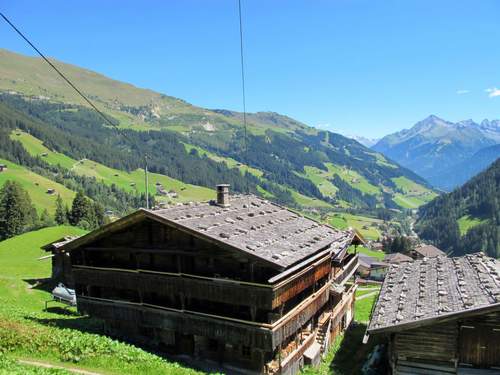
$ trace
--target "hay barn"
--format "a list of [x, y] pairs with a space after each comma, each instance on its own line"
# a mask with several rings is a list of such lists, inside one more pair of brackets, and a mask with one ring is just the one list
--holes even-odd
[[441, 257], [429, 258], [392, 266], [385, 279], [367, 331], [369, 335], [384, 335], [388, 344], [388, 359], [393, 375], [420, 374], [443, 375], [455, 374], [472, 375], [487, 375], [500, 374], [500, 261], [479, 253], [455, 258]]

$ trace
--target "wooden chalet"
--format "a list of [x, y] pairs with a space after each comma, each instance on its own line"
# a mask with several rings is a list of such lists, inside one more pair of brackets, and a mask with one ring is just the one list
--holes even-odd
[[358, 264], [358, 255], [347, 253], [347, 247], [361, 241], [353, 231], [340, 231], [307, 218], [280, 206], [254, 196], [233, 196], [229, 202], [229, 187], [221, 184], [218, 188], [217, 200], [205, 203], [180, 204], [153, 211], [143, 209], [66, 244], [62, 248], [70, 254], [79, 311], [105, 320], [110, 334], [148, 345], [152, 345], [167, 353], [182, 354], [208, 361], [235, 372], [275, 374], [294, 374], [306, 363], [317, 363], [335, 335], [349, 325], [353, 315], [355, 285], [351, 280]]
[[436, 375], [463, 374], [500, 374], [500, 261], [486, 256], [480, 253], [455, 258], [441, 257], [425, 259], [392, 266], [386, 277], [372, 315], [367, 331], [369, 335], [384, 335], [388, 343], [388, 357], [392, 375], [413, 374], [432, 374]]

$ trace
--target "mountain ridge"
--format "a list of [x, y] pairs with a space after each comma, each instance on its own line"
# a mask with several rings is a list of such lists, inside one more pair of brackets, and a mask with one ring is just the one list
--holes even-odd
[[[388, 135], [383, 138], [372, 147], [375, 151], [381, 152], [389, 158], [410, 169], [427, 179], [432, 185], [444, 189], [450, 189], [466, 181], [466, 179], [459, 179], [453, 184], [442, 177], [467, 160], [474, 163], [470, 158], [480, 150], [500, 143], [500, 121], [486, 119], [478, 123], [471, 120], [465, 120], [455, 123], [442, 119], [435, 115], [431, 115], [416, 123], [413, 127]], [[478, 165], [473, 171], [479, 172], [482, 167]]]
[[[110, 118], [115, 124], [135, 139], [134, 144], [129, 144], [112, 132], [85, 106], [70, 99], [73, 94], [63, 81], [58, 81], [43, 61], [2, 50], [0, 54], [0, 90], [3, 103], [55, 127], [61, 132], [60, 139], [53, 139], [47, 126], [38, 129], [37, 137], [52, 148], [77, 160], [85, 157], [111, 167], [128, 170], [139, 167], [136, 161], [123, 153], [147, 152], [152, 155], [151, 170], [157, 173], [169, 173], [185, 182], [213, 188], [213, 181], [230, 177], [237, 192], [245, 188], [241, 176], [252, 181], [251, 188], [267, 197], [283, 199], [286, 204], [303, 204], [328, 208], [413, 208], [433, 198], [435, 194], [424, 179], [392, 162], [380, 154], [344, 136], [310, 127], [290, 117], [273, 112], [247, 113], [249, 153], [243, 153], [243, 116], [240, 112], [222, 109], [206, 109], [194, 106], [181, 99], [138, 88], [68, 64], [63, 65], [64, 71]], [[60, 142], [71, 135], [76, 138], [71, 149], [67, 140], [64, 147]], [[196, 175], [191, 171], [197, 164], [206, 166], [205, 170]], [[105, 152], [104, 144], [108, 147], [116, 147], [118, 157]], [[85, 140], [77, 135], [91, 139], [93, 143], [85, 145]], [[404, 186], [416, 185], [411, 190]]]

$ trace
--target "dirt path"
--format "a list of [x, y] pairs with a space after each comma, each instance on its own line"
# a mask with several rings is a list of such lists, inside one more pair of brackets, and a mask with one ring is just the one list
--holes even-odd
[[356, 301], [357, 301], [367, 298], [376, 294], [380, 291], [378, 290], [368, 293], [362, 295], [358, 297], [356, 297]]
[[84, 375], [102, 375], [102, 374], [76, 368], [66, 367], [53, 365], [45, 362], [30, 360], [19, 359], [18, 361], [21, 365], [22, 364], [40, 367], [64, 370], [68, 371], [72, 373]]

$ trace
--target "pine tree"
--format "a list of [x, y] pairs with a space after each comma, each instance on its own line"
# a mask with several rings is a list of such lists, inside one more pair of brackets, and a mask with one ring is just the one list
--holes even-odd
[[67, 210], [64, 205], [62, 199], [60, 195], [58, 195], [56, 201], [56, 209], [54, 217], [54, 221], [59, 225], [63, 225], [68, 223]]
[[27, 192], [22, 187], [20, 184], [14, 181], [7, 181], [0, 191], [0, 239], [8, 238], [22, 233], [34, 225], [37, 219], [36, 211]]
[[46, 210], [45, 208], [40, 217], [40, 227], [43, 227], [41, 228], [47, 227], [54, 226], [55, 223], [53, 218], [50, 215], [47, 209]]
[[92, 217], [92, 204], [90, 200], [86, 197], [82, 191], [79, 191], [75, 197], [72, 206], [70, 214], [70, 219], [69, 217], [70, 224], [76, 226], [80, 224], [80, 221], [84, 220], [89, 223], [88, 219]]

